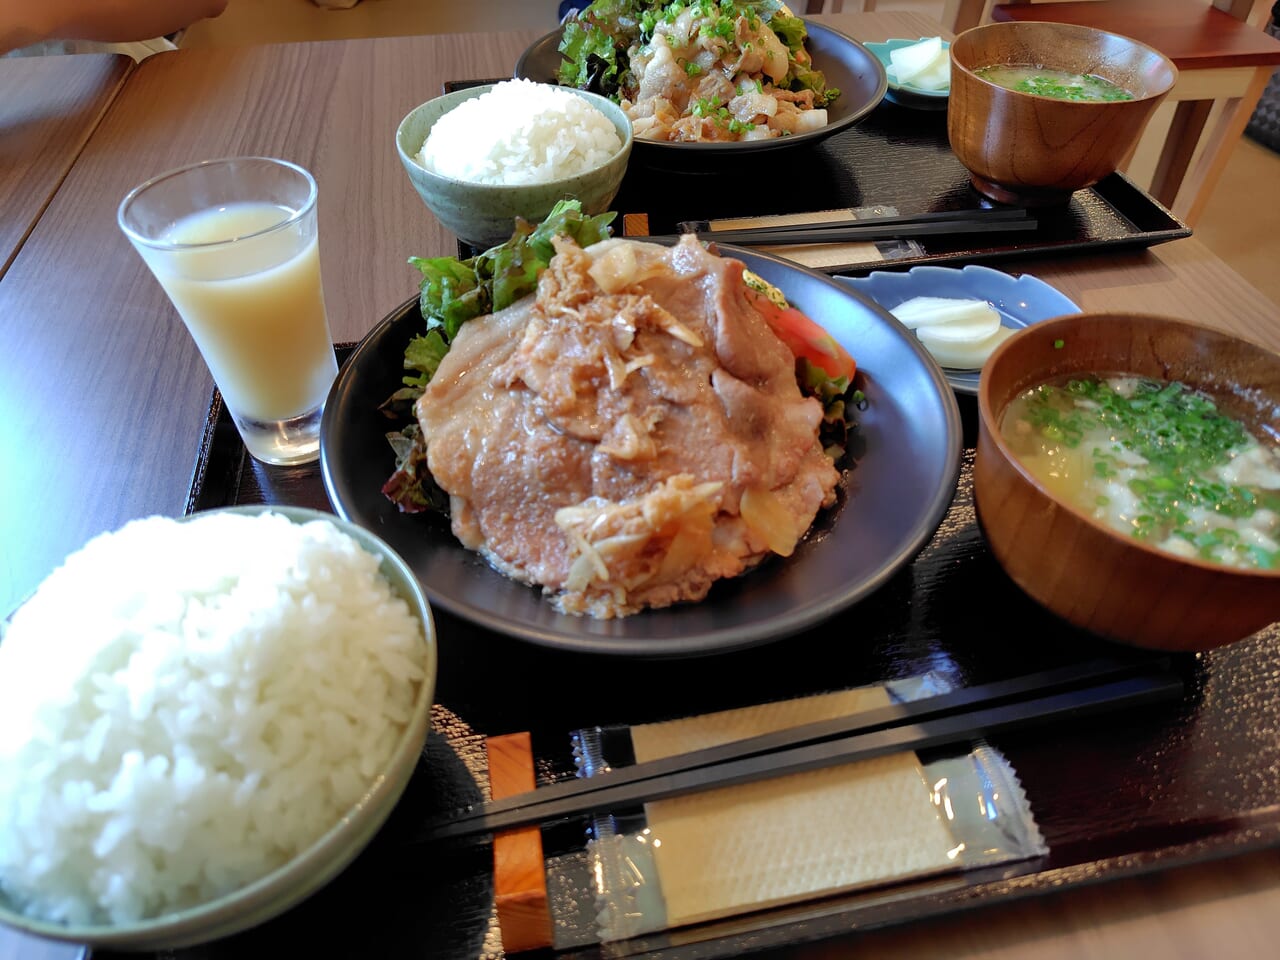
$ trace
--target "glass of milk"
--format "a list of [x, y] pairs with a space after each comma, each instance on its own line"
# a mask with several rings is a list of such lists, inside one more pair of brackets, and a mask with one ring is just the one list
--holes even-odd
[[237, 157], [203, 162], [159, 175], [130, 191], [118, 209], [118, 224], [167, 293], [195, 341], [250, 454], [268, 464], [300, 464], [318, 459], [322, 407], [337, 371], [323, 295], [318, 250], [316, 181], [308, 171], [288, 161], [261, 157]]

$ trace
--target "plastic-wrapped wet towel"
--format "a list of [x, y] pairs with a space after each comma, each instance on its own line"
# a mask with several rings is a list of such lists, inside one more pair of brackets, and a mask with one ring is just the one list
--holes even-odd
[[[872, 881], [903, 878], [950, 867], [956, 841], [930, 801], [922, 769], [913, 752], [646, 803], [646, 815], [670, 926], [717, 918], [733, 911], [773, 906], [824, 891], [846, 889]], [[632, 735], [638, 762], [816, 721], [890, 705], [884, 688], [867, 688], [634, 728]]]
[[[611, 941], [793, 902], [987, 864], [1031, 858], [1047, 852], [1017, 779], [1001, 755], [986, 745], [923, 762], [910, 752], [645, 803], [643, 816], [602, 816], [595, 819], [589, 851], [596, 880], [597, 934], [602, 941]], [[853, 715], [889, 705], [892, 693], [885, 687], [866, 687], [635, 727], [628, 731], [635, 762], [643, 762], [821, 720]], [[610, 736], [583, 730], [577, 739], [586, 775], [607, 765]], [[893, 698], [912, 699], [929, 695], [932, 686], [922, 679], [893, 690]]]

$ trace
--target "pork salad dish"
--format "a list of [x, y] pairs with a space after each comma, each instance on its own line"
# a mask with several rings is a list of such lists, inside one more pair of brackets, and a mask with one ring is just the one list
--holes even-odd
[[631, 119], [636, 139], [675, 142], [746, 141], [791, 136], [819, 129], [827, 124], [827, 105], [840, 95], [814, 66], [806, 45], [807, 31], [804, 21], [777, 0], [700, 0], [660, 3], [643, 0], [597, 0], [566, 21], [559, 49], [565, 58], [558, 82], [607, 95], [620, 104]]
[[[836, 502], [846, 430], [858, 397], [853, 387], [854, 361], [833, 339], [734, 258], [718, 255], [690, 234], [671, 246], [608, 237], [607, 217], [583, 218], [571, 201], [535, 229], [526, 225], [488, 261], [420, 260], [427, 331], [410, 345], [405, 362], [411, 373], [392, 406], [412, 407], [413, 424], [389, 437], [398, 449], [398, 468], [383, 490], [405, 510], [440, 509], [448, 513], [453, 535], [504, 575], [541, 588], [561, 612], [607, 618], [703, 598], [718, 579], [740, 575], [773, 554], [790, 556], [821, 510]], [[478, 313], [453, 325], [448, 314], [463, 301]], [[510, 271], [492, 265], [501, 260], [517, 267], [524, 282], [513, 284]], [[478, 266], [473, 285], [458, 279]]]

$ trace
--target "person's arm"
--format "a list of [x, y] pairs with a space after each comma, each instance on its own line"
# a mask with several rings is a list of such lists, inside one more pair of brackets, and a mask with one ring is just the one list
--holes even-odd
[[124, 42], [150, 39], [174, 32], [198, 20], [219, 15], [226, 7], [228, 0], [0, 0], [0, 53], [45, 40], [91, 40], [107, 42]]

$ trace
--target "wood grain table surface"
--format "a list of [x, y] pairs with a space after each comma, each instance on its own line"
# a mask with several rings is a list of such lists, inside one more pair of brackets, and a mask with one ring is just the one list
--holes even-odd
[[[453, 253], [455, 241], [425, 210], [400, 166], [392, 140], [397, 123], [412, 107], [440, 93], [445, 80], [506, 76], [533, 33], [497, 33], [329, 42], [166, 53], [145, 60], [127, 79], [0, 282], [0, 614], [12, 608], [69, 553], [93, 535], [141, 515], [183, 512], [212, 382], [184, 326], [115, 223], [115, 207], [132, 185], [186, 162], [234, 154], [270, 154], [306, 165], [318, 179], [322, 269], [334, 340], [356, 340], [417, 289], [408, 256]], [[1267, 956], [1280, 940], [1280, 852], [1268, 852], [1017, 902], [930, 922], [779, 951], [777, 956], [1126, 957], [1157, 949], [1166, 958]], [[1123, 309], [1167, 314], [1221, 327], [1280, 350], [1280, 310], [1192, 238], [1144, 250], [1056, 259], [1018, 260], [1009, 270], [1036, 274], [1088, 309]], [[821, 18], [865, 41], [937, 34], [938, 25], [916, 14], [845, 14]], [[49, 960], [76, 956], [76, 948], [39, 942], [0, 929], [0, 959]], [[0, 196], [9, 187], [0, 168]], [[73, 97], [63, 109], [82, 110]]]
[[0, 211], [0, 276], [2, 276], [124, 82], [135, 61], [118, 53], [76, 56], [0, 58]]

